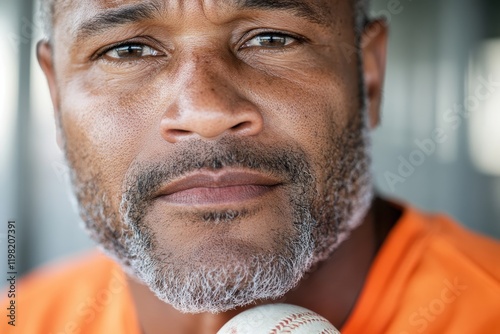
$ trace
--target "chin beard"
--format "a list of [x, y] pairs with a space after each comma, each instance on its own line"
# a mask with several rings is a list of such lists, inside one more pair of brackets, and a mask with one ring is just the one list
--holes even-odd
[[189, 313], [199, 313], [204, 312], [219, 313], [260, 300], [279, 298], [295, 286], [303, 276], [305, 270], [311, 266], [314, 247], [311, 228], [314, 224], [305, 224], [301, 223], [294, 228], [293, 233], [281, 232], [275, 235], [273, 244], [276, 245], [270, 250], [264, 250], [245, 243], [220, 237], [209, 240], [204, 248], [194, 250], [184, 257], [175, 257], [163, 253], [154, 246], [150, 250], [140, 246], [145, 244], [141, 237], [149, 234], [137, 231], [129, 242], [130, 248], [134, 248], [137, 256], [130, 260], [128, 269], [153, 291], [158, 298], [182, 312]]

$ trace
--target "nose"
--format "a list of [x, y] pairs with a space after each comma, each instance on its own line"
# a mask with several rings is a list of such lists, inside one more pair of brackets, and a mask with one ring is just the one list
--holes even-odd
[[215, 139], [225, 135], [254, 136], [260, 133], [263, 128], [263, 118], [259, 108], [240, 93], [231, 80], [207, 66], [195, 66], [194, 70], [187, 72], [179, 88], [179, 92], [174, 102], [170, 104], [161, 121], [161, 134], [166, 141], [173, 143], [194, 138]]

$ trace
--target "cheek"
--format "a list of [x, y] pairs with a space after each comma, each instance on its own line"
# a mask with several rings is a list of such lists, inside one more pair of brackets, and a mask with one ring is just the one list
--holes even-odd
[[340, 68], [334, 64], [320, 68], [310, 69], [296, 76], [298, 79], [292, 83], [276, 85], [277, 89], [276, 96], [282, 96], [287, 97], [276, 99], [274, 110], [278, 111], [271, 115], [275, 129], [274, 133], [279, 133], [289, 138], [281, 137], [282, 142], [295, 142], [306, 152], [314, 175], [316, 179], [316, 189], [319, 194], [324, 193], [324, 185], [328, 184], [328, 179], [341, 177], [338, 164], [348, 152], [348, 147], [338, 147], [342, 137], [353, 118], [358, 118], [360, 112], [357, 73], [357, 67], [345, 68]]
[[[283, 66], [280, 70], [286, 78], [274, 77], [256, 86], [261, 88], [255, 91], [255, 99], [259, 99], [264, 106], [260, 108], [266, 111], [265, 118], [273, 134], [280, 137], [281, 142], [292, 141], [300, 145], [312, 161], [314, 166], [320, 166], [324, 161], [325, 152], [331, 152], [332, 140], [339, 136], [352, 118], [359, 115], [359, 102], [357, 72], [357, 68], [354, 64], [346, 66], [340, 62], [336, 63], [325, 58], [324, 60], [291, 68]], [[330, 55], [333, 60], [339, 56]]]
[[82, 180], [97, 182], [99, 186], [109, 194], [117, 196], [121, 195], [123, 179], [128, 167], [151, 135], [155, 118], [152, 112], [155, 99], [151, 97], [148, 91], [125, 92], [108, 84], [100, 90], [96, 90], [94, 86], [88, 87], [82, 82], [69, 82], [62, 93], [61, 108], [61, 124], [66, 143], [66, 149], [68, 157], [80, 176]]

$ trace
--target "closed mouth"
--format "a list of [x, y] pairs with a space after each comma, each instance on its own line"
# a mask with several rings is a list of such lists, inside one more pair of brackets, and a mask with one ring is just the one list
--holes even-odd
[[160, 198], [170, 204], [189, 205], [208, 205], [227, 204], [246, 201], [259, 197], [271, 191], [281, 184], [280, 180], [268, 176], [261, 173], [247, 170], [227, 168], [219, 171], [202, 170], [189, 174], [171, 182], [161, 189], [156, 197]]

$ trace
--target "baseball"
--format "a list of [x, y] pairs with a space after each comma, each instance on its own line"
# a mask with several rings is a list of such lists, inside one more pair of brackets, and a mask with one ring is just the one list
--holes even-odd
[[286, 304], [269, 304], [255, 307], [241, 313], [234, 317], [221, 328], [216, 334], [282, 334], [286, 333], [303, 334], [341, 334], [336, 328], [323, 317], [314, 312], [302, 307]]

